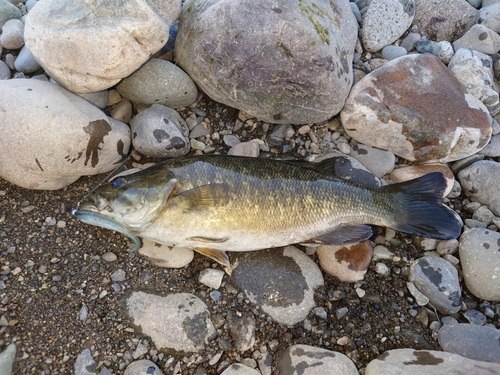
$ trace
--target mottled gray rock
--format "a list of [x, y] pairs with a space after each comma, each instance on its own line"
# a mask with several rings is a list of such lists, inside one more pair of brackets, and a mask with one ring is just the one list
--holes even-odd
[[465, 232], [460, 239], [459, 246], [459, 250], [464, 280], [467, 287], [472, 294], [479, 298], [490, 301], [500, 301], [500, 279], [499, 275], [500, 269], [500, 233], [484, 228], [475, 228]]
[[16, 355], [16, 346], [14, 343], [10, 343], [0, 354], [0, 375], [11, 375]]
[[19, 19], [9, 19], [2, 27], [2, 32], [0, 35], [0, 42], [3, 47], [7, 49], [17, 49], [21, 48], [24, 44], [24, 26], [23, 22]]
[[[265, 1], [256, 6], [253, 0], [209, 0], [200, 2], [193, 0], [185, 2], [181, 15], [176, 43], [177, 62], [207, 95], [217, 101], [242, 110], [266, 122], [300, 124], [324, 121], [330, 118], [341, 110], [352, 84], [352, 61], [357, 35], [357, 23], [347, 0], [292, 1], [288, 0], [277, 3]], [[257, 21], [249, 25], [249, 19]]]
[[291, 345], [282, 354], [278, 362], [278, 367], [280, 374], [295, 375], [311, 375], [322, 374], [326, 375], [330, 374], [355, 375], [359, 374], [355, 364], [345, 355], [341, 353], [306, 345]]
[[25, 73], [30, 74], [35, 72], [42, 68], [41, 67], [25, 45], [21, 50], [14, 63], [16, 70]]
[[274, 249], [242, 253], [235, 253], [231, 254], [233, 264], [237, 262], [238, 266], [234, 270], [234, 278], [236, 283], [244, 292], [250, 301], [260, 306], [264, 312], [268, 314], [276, 321], [283, 324], [293, 325], [305, 319], [311, 309], [315, 307], [314, 296], [314, 289], [324, 284], [323, 276], [317, 265], [305, 254], [293, 246], [289, 246], [284, 249]]
[[491, 135], [491, 117], [483, 104], [473, 96], [467, 92], [465, 88], [437, 57], [426, 54], [422, 55], [414, 54], [395, 59], [361, 79], [353, 88], [341, 113], [341, 120], [348, 135], [363, 144], [390, 151], [399, 156], [412, 161], [431, 162], [443, 162], [462, 159], [476, 153], [488, 143]]
[[409, 279], [425, 296], [429, 298], [430, 302], [437, 310], [446, 315], [455, 313], [459, 311], [461, 307], [461, 290], [459, 282], [457, 269], [449, 262], [437, 256], [425, 256], [416, 260], [412, 265], [410, 269], [410, 275]]
[[113, 169], [127, 155], [130, 145], [130, 130], [127, 125], [108, 117], [94, 106], [78, 96], [54, 84], [38, 80], [15, 79], [0, 82], [0, 123], [2, 158], [0, 158], [0, 176], [17, 185], [31, 189], [59, 189], [77, 180], [80, 176], [104, 173]]
[[380, 178], [384, 177], [387, 173], [391, 172], [394, 167], [395, 163], [395, 156], [392, 152], [375, 148], [361, 144], [358, 144], [351, 147], [350, 155], [359, 161], [372, 173], [376, 176]]
[[130, 124], [132, 135], [132, 142], [135, 149], [141, 154], [153, 157], [167, 157], [171, 158], [186, 155], [190, 149], [190, 142], [188, 137], [189, 131], [188, 126], [178, 112], [171, 108], [158, 104], [154, 104], [131, 119]]
[[250, 349], [254, 346], [255, 342], [255, 332], [256, 324], [254, 316], [250, 313], [240, 316], [234, 313], [230, 313], [228, 316], [228, 323], [230, 334], [234, 344], [235, 349], [239, 352], [242, 353]]
[[[86, 93], [98, 91], [111, 87], [132, 73], [167, 42], [169, 25], [146, 0], [133, 0], [117, 5], [112, 2], [101, 3], [97, 0], [76, 0], [69, 3], [64, 0], [47, 0], [41, 2], [28, 13], [25, 26], [25, 43], [42, 67], [60, 84], [77, 93]], [[179, 15], [181, 0], [171, 0], [162, 7], [175, 15]]]
[[236, 144], [228, 151], [228, 155], [242, 156], [251, 157], [258, 157], [260, 152], [260, 148], [258, 143], [252, 140], [252, 141], [247, 142], [243, 142]]
[[92, 354], [90, 349], [85, 349], [78, 355], [74, 364], [74, 375], [96, 375], [95, 369], [97, 364], [93, 358]]
[[415, 13], [415, 0], [372, 0], [369, 5], [367, 10], [363, 17], [361, 33], [363, 44], [366, 50], [372, 52], [378, 51], [397, 40], [411, 26]]
[[262, 374], [258, 371], [250, 367], [240, 363], [236, 363], [231, 365], [222, 372], [221, 375], [260, 375]]
[[500, 33], [500, 3], [497, 2], [486, 6], [483, 3], [483, 7], [479, 10], [478, 17], [478, 23], [482, 25], [487, 27], [497, 33]]
[[153, 362], [149, 360], [138, 360], [140, 361], [135, 361], [128, 365], [125, 370], [124, 375], [163, 375], [163, 373], [157, 365]]
[[104, 109], [107, 105], [109, 96], [107, 90], [103, 90], [103, 91], [85, 94], [80, 94], [78, 95], [94, 105], [98, 108], [100, 109]]
[[454, 56], [451, 60], [448, 66], [450, 70], [466, 88], [468, 92], [481, 101], [488, 109], [491, 115], [497, 114], [500, 110], [499, 96], [495, 86], [493, 67], [493, 62], [491, 57], [480, 52], [468, 49], [462, 48], [457, 50]]
[[5, 80], [10, 79], [11, 73], [10, 69], [7, 64], [3, 61], [0, 61], [0, 80]]
[[500, 155], [500, 135], [496, 135], [492, 137], [491, 137], [490, 141], [485, 148], [483, 148], [480, 152], [480, 154], [490, 157], [499, 157]]
[[460, 356], [479, 361], [500, 363], [500, 331], [492, 327], [481, 326], [465, 323], [460, 324], [452, 324], [444, 325], [438, 332], [438, 338], [440, 346], [444, 351], [460, 355]]
[[453, 42], [453, 46], [456, 51], [461, 48], [473, 49], [482, 53], [487, 54], [494, 54], [500, 50], [500, 36], [495, 32], [484, 25], [476, 24], [470, 29], [460, 38]]
[[363, 279], [365, 275], [372, 258], [373, 252], [372, 246], [370, 241], [365, 241], [355, 244], [340, 246], [324, 245], [320, 245], [317, 250], [318, 259], [321, 267], [326, 273], [336, 277], [341, 281], [346, 282], [355, 282]]
[[194, 352], [202, 350], [208, 339], [215, 331], [211, 321], [207, 307], [201, 300], [192, 294], [184, 293], [173, 294], [163, 297], [142, 292], [133, 292], [126, 302], [128, 312], [136, 326], [140, 327], [143, 333], [150, 337], [158, 349], [170, 349], [183, 352]]
[[500, 365], [492, 363], [478, 361], [470, 359], [454, 354], [445, 352], [429, 350], [418, 350], [407, 348], [403, 349], [395, 349], [387, 351], [369, 363], [366, 368], [365, 375], [439, 375], [448, 374], [452, 375], [489, 374], [496, 374], [500, 373]]
[[476, 23], [478, 16], [478, 10], [474, 8], [464, 0], [450, 0], [446, 1], [422, 0], [418, 0], [418, 4], [413, 22], [419, 29], [421, 33], [430, 39], [438, 42], [444, 40], [452, 42], [459, 38]]
[[464, 192], [469, 196], [474, 198], [482, 204], [487, 206], [495, 215], [500, 216], [500, 196], [497, 189], [500, 184], [500, 163], [490, 160], [480, 160], [461, 170], [458, 174], [458, 179]]
[[8, 20], [13, 19], [21, 19], [22, 15], [21, 11], [9, 1], [7, 0], [0, 0], [0, 29]]
[[151, 59], [131, 75], [123, 80], [117, 87], [117, 89], [121, 95], [136, 104], [143, 104], [147, 105], [160, 104], [173, 108], [177, 108], [190, 105], [195, 102], [198, 96], [198, 89], [190, 77], [180, 68], [169, 61], [154, 58]]
[[182, 268], [189, 264], [194, 259], [194, 253], [192, 249], [185, 248], [169, 247], [165, 245], [158, 244], [148, 240], [142, 239], [142, 246], [139, 250], [139, 253], [147, 259], [154, 266], [166, 268]]

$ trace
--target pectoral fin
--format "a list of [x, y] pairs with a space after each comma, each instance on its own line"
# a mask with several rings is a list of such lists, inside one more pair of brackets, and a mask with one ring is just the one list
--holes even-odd
[[202, 248], [198, 247], [193, 249], [195, 251], [213, 260], [227, 268], [231, 269], [231, 266], [229, 258], [226, 252], [220, 250], [209, 248]]
[[214, 183], [200, 186], [194, 188], [180, 193], [177, 197], [186, 201], [188, 205], [188, 210], [201, 210], [221, 206], [226, 204], [228, 199], [228, 184], [222, 183]]
[[361, 242], [368, 239], [372, 236], [373, 232], [371, 227], [367, 225], [359, 224], [345, 224], [334, 227], [330, 232], [326, 233], [318, 238], [313, 239], [312, 242], [331, 245], [341, 245], [357, 243]]

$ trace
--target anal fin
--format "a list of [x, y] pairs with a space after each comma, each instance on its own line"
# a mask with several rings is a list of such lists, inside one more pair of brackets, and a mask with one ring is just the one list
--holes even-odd
[[198, 247], [193, 249], [195, 251], [213, 260], [227, 268], [231, 269], [231, 266], [229, 258], [225, 251], [215, 249], [211, 248], [206, 248]]
[[343, 224], [333, 228], [332, 230], [319, 237], [313, 239], [311, 242], [313, 242], [330, 245], [341, 245], [358, 243], [368, 239], [372, 236], [373, 232], [371, 227], [369, 225], [359, 224]]

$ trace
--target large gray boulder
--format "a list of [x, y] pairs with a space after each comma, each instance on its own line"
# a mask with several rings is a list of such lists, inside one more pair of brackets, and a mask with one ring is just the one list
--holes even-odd
[[307, 0], [261, 1], [257, 4], [252, 0], [188, 0], [182, 8], [176, 45], [177, 62], [209, 97], [217, 101], [242, 110], [268, 122], [300, 124], [324, 121], [341, 111], [352, 84], [352, 58], [357, 37], [358, 27], [347, 0]]
[[31, 79], [0, 80], [0, 149], [2, 153], [0, 160], [0, 176], [14, 184], [31, 189], [59, 189], [72, 183], [82, 176], [104, 173], [113, 169], [128, 153], [130, 146], [130, 130], [127, 124], [110, 118], [97, 108], [82, 98], [57, 85], [43, 81]]
[[[157, 1], [136, 0], [118, 2], [91, 0], [40, 0], [27, 16], [25, 27], [25, 42], [31, 52], [43, 68], [60, 84], [76, 93], [88, 93], [102, 90], [112, 86], [135, 71], [167, 42], [169, 35], [169, 23], [176, 19], [180, 11], [180, 0], [169, 0], [162, 4]], [[158, 10], [161, 5], [162, 14], [168, 21], [160, 16]]]

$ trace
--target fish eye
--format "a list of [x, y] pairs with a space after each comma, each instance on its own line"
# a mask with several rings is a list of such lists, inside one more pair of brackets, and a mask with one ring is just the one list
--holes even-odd
[[123, 178], [119, 178], [115, 179], [112, 183], [113, 187], [115, 188], [119, 188], [125, 184], [126, 180]]

